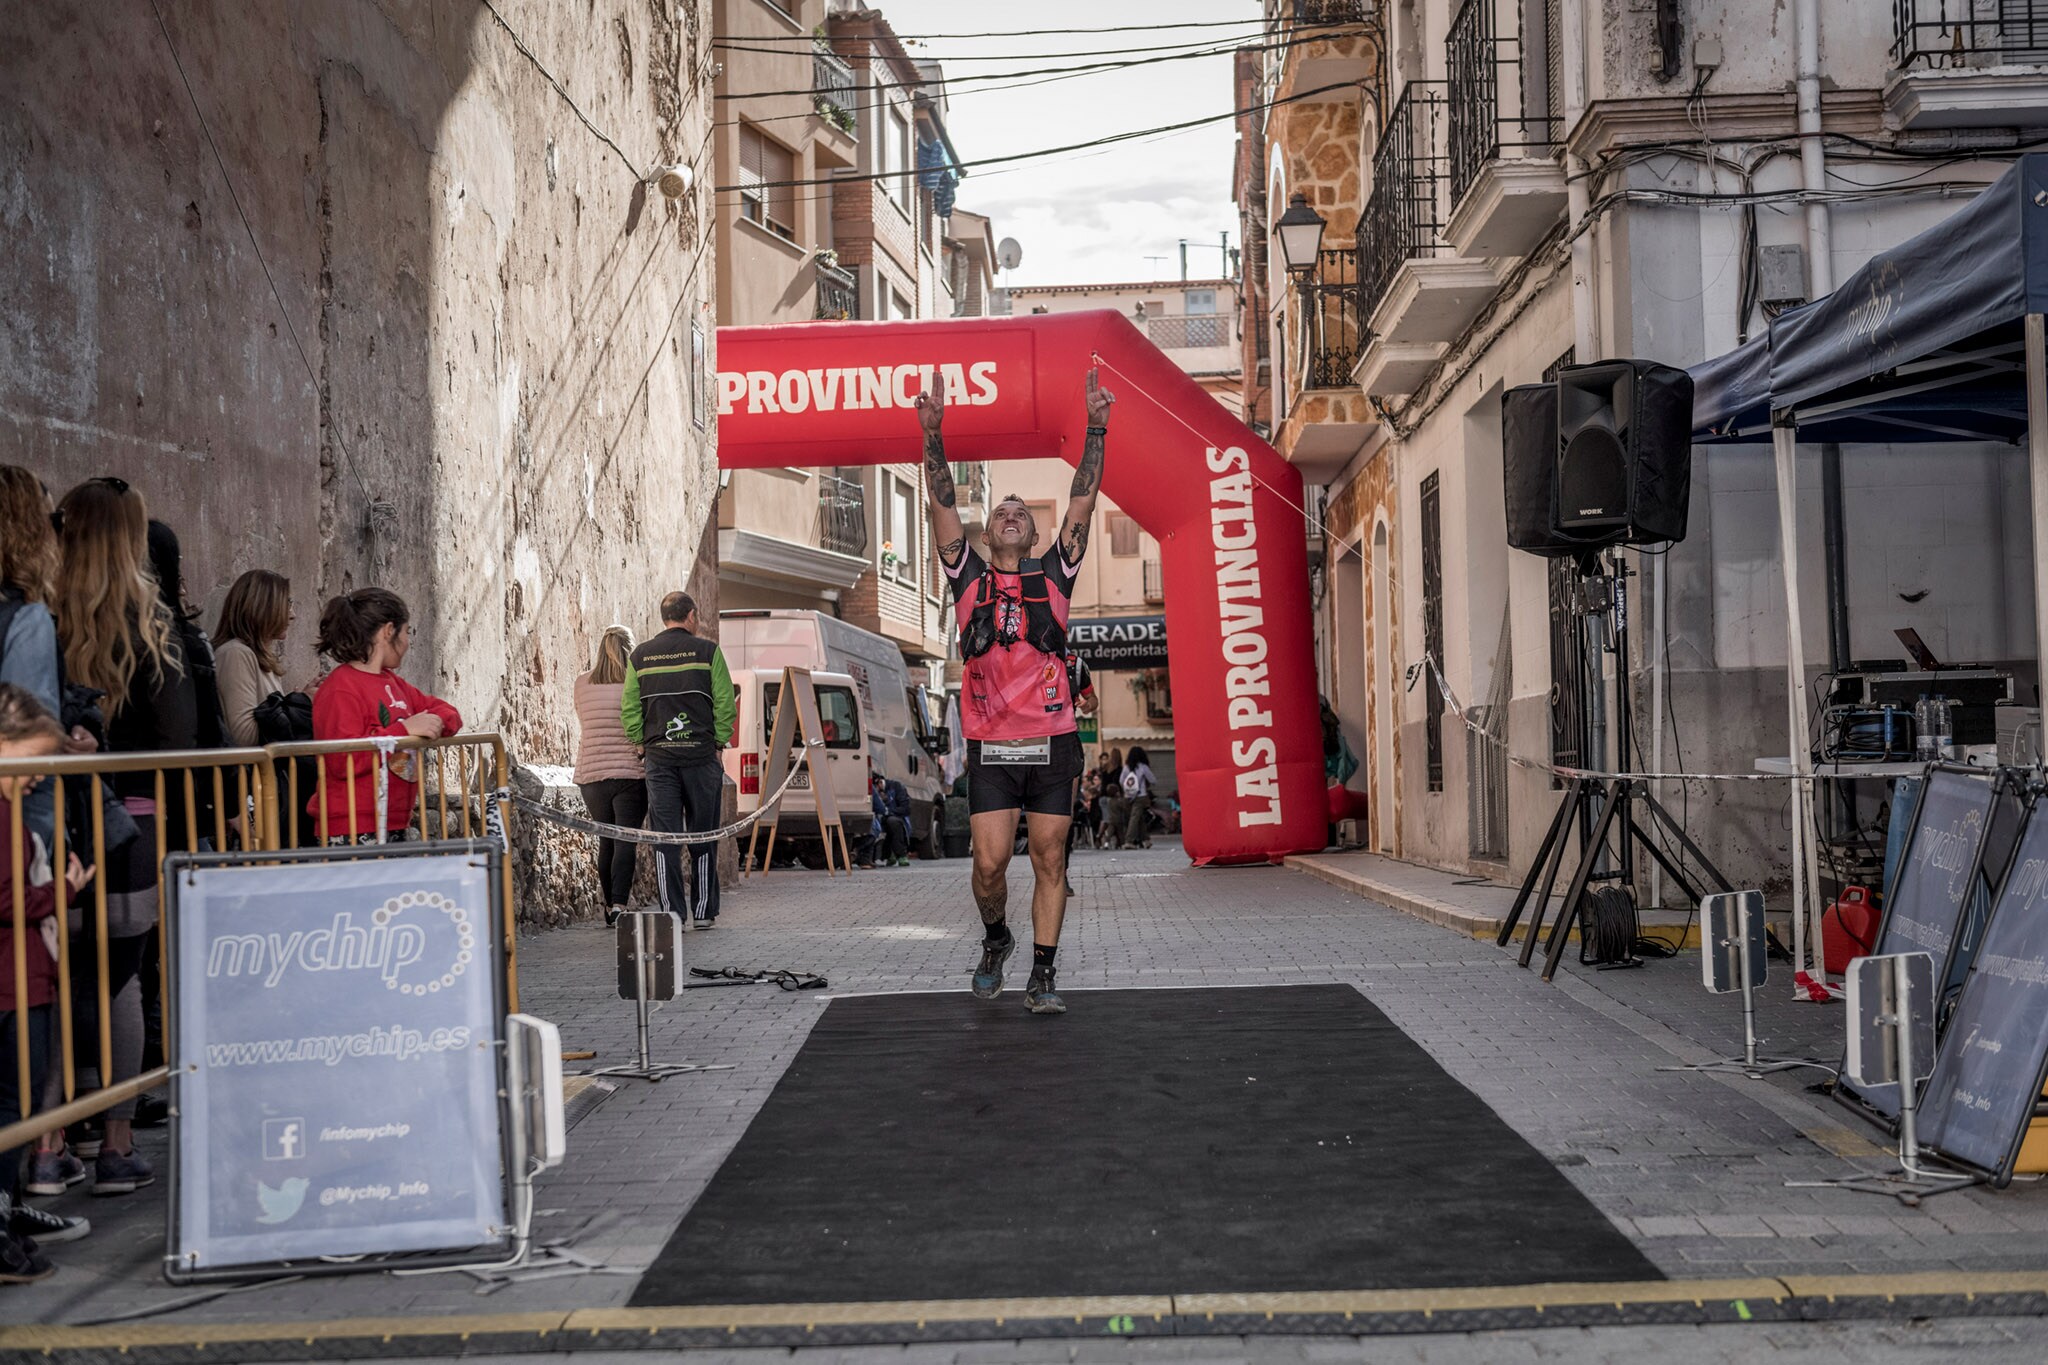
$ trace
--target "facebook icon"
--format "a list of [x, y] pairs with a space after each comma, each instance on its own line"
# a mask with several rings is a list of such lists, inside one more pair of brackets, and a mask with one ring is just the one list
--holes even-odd
[[304, 1156], [304, 1120], [299, 1118], [280, 1118], [264, 1121], [262, 1133], [264, 1160], [294, 1160]]

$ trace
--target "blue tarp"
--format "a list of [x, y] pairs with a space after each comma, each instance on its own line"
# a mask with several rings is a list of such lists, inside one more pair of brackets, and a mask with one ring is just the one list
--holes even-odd
[[1852, 442], [2020, 440], [2025, 434], [2024, 379], [2018, 349], [2023, 315], [2048, 311], [2048, 152], [2023, 155], [2004, 176], [1941, 223], [1873, 258], [1826, 297], [1787, 311], [1772, 322], [1766, 335], [1694, 368], [1696, 442], [1768, 441], [1772, 411], [1797, 411], [1803, 440]]

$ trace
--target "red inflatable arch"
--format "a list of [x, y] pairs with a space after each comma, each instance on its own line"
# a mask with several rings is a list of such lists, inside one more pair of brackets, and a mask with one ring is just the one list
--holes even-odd
[[921, 437], [912, 402], [933, 375], [946, 383], [948, 457], [967, 462], [1054, 455], [1076, 462], [1085, 436], [1084, 382], [1098, 358], [1104, 386], [1116, 393], [1103, 492], [1161, 542], [1185, 850], [1197, 864], [1255, 862], [1324, 847], [1327, 818], [1300, 475], [1175, 365], [1118, 312], [1102, 311], [1003, 318], [719, 328], [718, 336], [719, 461], [722, 468], [869, 464], [921, 460]]

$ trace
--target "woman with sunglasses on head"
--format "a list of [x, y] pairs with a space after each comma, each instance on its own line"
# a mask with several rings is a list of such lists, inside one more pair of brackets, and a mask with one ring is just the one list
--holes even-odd
[[[397, 672], [416, 635], [404, 600], [382, 588], [365, 588], [330, 599], [321, 616], [317, 648], [338, 664], [319, 687], [312, 709], [316, 740], [422, 737], [431, 740], [459, 733], [463, 721], [456, 707], [407, 683]], [[419, 754], [400, 750], [389, 757], [384, 820], [380, 829], [377, 817], [377, 760], [359, 755], [332, 755], [325, 757], [325, 839], [329, 845], [367, 844], [406, 839], [418, 789]], [[307, 809], [317, 818], [322, 817], [321, 794], [316, 792]]]

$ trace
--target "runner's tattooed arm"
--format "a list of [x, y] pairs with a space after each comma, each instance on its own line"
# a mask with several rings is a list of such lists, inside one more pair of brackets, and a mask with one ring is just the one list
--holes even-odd
[[924, 434], [923, 443], [926, 485], [934, 538], [942, 562], [949, 568], [958, 564], [965, 548], [964, 526], [958, 513], [955, 484], [945, 454], [941, 430], [945, 407], [943, 383], [935, 377], [933, 386], [917, 398], [916, 405]]
[[1078, 565], [1086, 550], [1093, 513], [1102, 478], [1106, 444], [1105, 428], [1116, 396], [1099, 385], [1099, 370], [1091, 369], [1087, 380], [1086, 403], [1089, 429], [1084, 442], [1083, 452], [1070, 488], [1070, 502], [1062, 525], [1061, 544], [1068, 563]]

